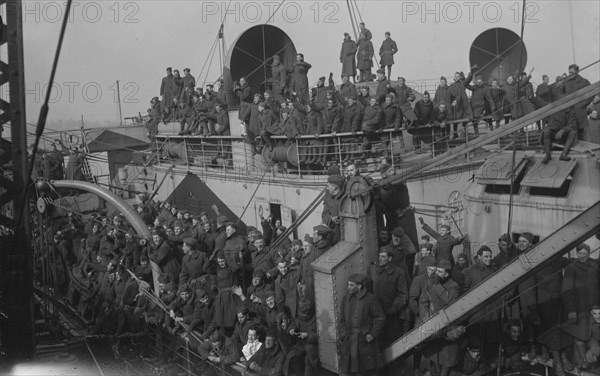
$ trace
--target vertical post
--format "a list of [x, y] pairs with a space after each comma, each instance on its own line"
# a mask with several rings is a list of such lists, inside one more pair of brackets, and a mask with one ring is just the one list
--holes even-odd
[[119, 126], [123, 126], [122, 117], [122, 111], [121, 106], [120, 93], [119, 80], [117, 80], [116, 83], [116, 89], [118, 105], [119, 124]]
[[394, 140], [393, 135], [393, 131], [389, 132], [389, 144], [391, 165], [394, 169], [395, 168], [394, 163], [395, 165], [395, 160], [393, 150], [393, 144]]
[[339, 163], [339, 168], [342, 168], [343, 164], [343, 161], [341, 149], [341, 138], [340, 136], [336, 136], [337, 142], [338, 157], [340, 164]]
[[204, 138], [201, 142], [201, 146], [202, 158], [203, 167], [204, 167], [206, 171], [207, 168], [206, 157], [204, 148], [205, 140]]
[[184, 138], [183, 141], [185, 153], [185, 160], [186, 166], [189, 170], [189, 164], [188, 147], [187, 138]]
[[296, 138], [295, 140], [297, 152], [298, 160], [298, 177], [300, 178], [302, 177], [301, 166], [300, 159], [301, 161], [300, 153], [300, 149], [298, 139]]
[[431, 141], [432, 139], [431, 146], [431, 155], [433, 159], [435, 156], [435, 146], [436, 142], [435, 137], [435, 129], [433, 125], [431, 128], [431, 136], [432, 134]]
[[[465, 138], [467, 144], [469, 141], [469, 135], [468, 126], [465, 126], [463, 125], [465, 133]], [[466, 158], [467, 161], [470, 161], [470, 153], [467, 153]]]

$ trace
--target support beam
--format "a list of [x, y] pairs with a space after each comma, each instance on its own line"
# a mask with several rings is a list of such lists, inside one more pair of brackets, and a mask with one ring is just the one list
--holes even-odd
[[600, 202], [597, 202], [578, 216], [550, 235], [539, 243], [470, 291], [465, 294], [427, 321], [396, 341], [390, 346], [384, 350], [384, 361], [388, 364], [434, 336], [441, 330], [453, 322], [457, 322], [484, 305], [497, 299], [503, 293], [521, 281], [529, 277], [553, 259], [572, 249], [580, 243], [600, 231]]

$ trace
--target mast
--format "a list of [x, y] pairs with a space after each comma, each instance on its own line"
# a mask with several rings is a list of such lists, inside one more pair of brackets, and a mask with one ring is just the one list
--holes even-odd
[[119, 125], [119, 126], [123, 126], [122, 115], [122, 110], [121, 106], [120, 93], [119, 80], [117, 80], [116, 83], [116, 88], [118, 107]]

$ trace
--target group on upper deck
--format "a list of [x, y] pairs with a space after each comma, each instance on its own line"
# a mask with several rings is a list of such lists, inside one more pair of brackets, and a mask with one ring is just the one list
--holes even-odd
[[[474, 65], [466, 77], [462, 72], [455, 72], [451, 85], [443, 75], [433, 97], [426, 90], [418, 101], [418, 94], [406, 85], [405, 78], [399, 77], [395, 86], [389, 79], [398, 48], [387, 32], [380, 48], [375, 90], [366, 85], [357, 87], [353, 82], [359, 70], [358, 82], [372, 82], [373, 53], [372, 33], [362, 23], [360, 35], [356, 43], [346, 32], [340, 54], [340, 61], [342, 65], [341, 84], [336, 87], [332, 75], [320, 77], [314, 87], [309, 87], [308, 72], [313, 66], [304, 60], [304, 54], [298, 53], [294, 65], [284, 64], [278, 54], [264, 62], [271, 68], [271, 78], [260, 85], [261, 91], [255, 92], [247, 77], [242, 77], [226, 90], [235, 93], [237, 101], [228, 105], [239, 105], [238, 118], [248, 143], [257, 146], [255, 152], [261, 152], [264, 147], [287, 146], [294, 142], [298, 144], [299, 162], [326, 166], [332, 155], [340, 155], [343, 161], [363, 159], [373, 154], [372, 144], [383, 143], [373, 156], [390, 158], [389, 137], [382, 137], [381, 130], [406, 130], [414, 136], [413, 143], [417, 151], [436, 142], [436, 153], [446, 151], [449, 139], [464, 138], [471, 126], [475, 137], [479, 132], [479, 126], [482, 121], [492, 130], [513, 119], [517, 119], [591, 83], [579, 75], [579, 68], [576, 64], [569, 65], [569, 73], [557, 76], [555, 83], [551, 84], [547, 75], [542, 75], [542, 81], [535, 90], [530, 80], [531, 74], [517, 72], [501, 84], [503, 78], [477, 76], [478, 67]], [[184, 70], [184, 77], [168, 68], [166, 77], [162, 78], [160, 96], [152, 99], [147, 126], [150, 138], [158, 133], [158, 122], [180, 122], [180, 135], [201, 136], [221, 136], [230, 134], [227, 97], [223, 79], [216, 80], [217, 89], [211, 84], [195, 89], [195, 81], [188, 68]], [[545, 150], [549, 159], [552, 143], [556, 141], [565, 144], [562, 159], [566, 159], [570, 148], [577, 139], [600, 143], [600, 127], [598, 117], [600, 95], [591, 100], [585, 101], [539, 122], [538, 127]], [[331, 138], [320, 135], [353, 134], [340, 143]], [[285, 136], [287, 142], [278, 137], [276, 142], [271, 136]], [[303, 135], [315, 136], [309, 139], [297, 139]]]

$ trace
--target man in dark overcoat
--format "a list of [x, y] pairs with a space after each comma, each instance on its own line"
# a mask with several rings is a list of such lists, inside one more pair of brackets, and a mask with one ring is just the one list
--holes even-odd
[[390, 32], [385, 32], [385, 38], [381, 46], [379, 51], [380, 59], [380, 65], [383, 69], [383, 67], [387, 67], [387, 76], [391, 78], [391, 70], [393, 63], [394, 65], [394, 60], [393, 56], [398, 50], [397, 46], [395, 41], [390, 38]]
[[342, 375], [377, 375], [379, 369], [383, 367], [383, 362], [378, 340], [383, 333], [386, 321], [385, 314], [376, 296], [366, 290], [367, 276], [361, 273], [350, 275], [348, 282], [348, 294], [342, 299], [339, 317], [338, 338], [340, 342], [339, 369]]
[[381, 346], [385, 347], [402, 335], [404, 331], [400, 324], [400, 320], [407, 320], [401, 318], [400, 314], [407, 309], [408, 297], [408, 286], [406, 278], [402, 269], [392, 263], [395, 254], [385, 247], [379, 250], [379, 258], [378, 263], [371, 265], [368, 272], [368, 276], [372, 282], [372, 291], [378, 299], [386, 315], [386, 330], [380, 339]]

